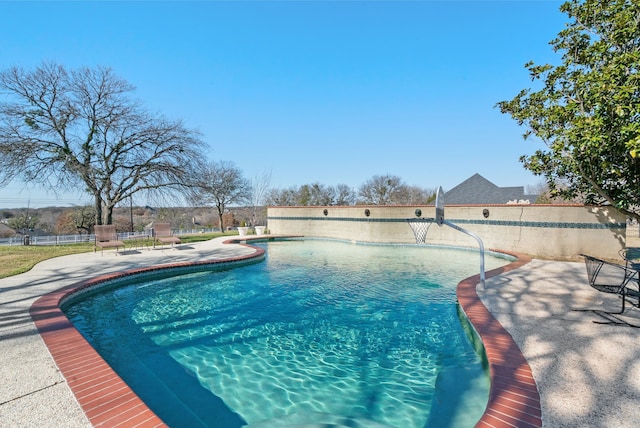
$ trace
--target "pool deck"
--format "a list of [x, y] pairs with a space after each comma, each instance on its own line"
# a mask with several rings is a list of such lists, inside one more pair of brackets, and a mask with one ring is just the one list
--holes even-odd
[[[524, 265], [488, 277], [484, 289], [472, 279], [461, 282], [458, 295], [468, 306], [470, 318], [481, 316], [477, 329], [487, 340], [493, 334], [500, 345], [512, 340], [523, 353], [538, 390], [542, 427], [637, 427], [637, 407], [640, 402], [640, 330], [619, 322], [640, 326], [640, 308], [628, 308], [624, 315], [615, 319], [587, 309], [615, 310], [621, 305], [617, 297], [597, 292], [588, 286], [584, 263], [549, 261], [534, 259]], [[64, 367], [57, 366], [52, 355], [57, 352], [50, 342], [48, 348], [29, 312], [36, 300], [43, 309], [41, 297], [91, 278], [153, 266], [243, 258], [251, 255], [254, 250], [246, 245], [224, 244], [228, 237], [187, 245], [180, 249], [140, 249], [116, 256], [113, 250], [62, 257], [41, 262], [29, 272], [0, 280], [0, 426], [23, 427], [68, 427], [113, 426], [134, 426], [133, 421], [106, 414], [88, 417], [72, 392], [78, 374], [63, 376]], [[494, 422], [483, 426], [536, 426], [535, 408], [530, 421], [509, 422], [509, 410], [497, 406], [493, 416]], [[506, 366], [519, 354], [502, 353]], [[155, 426], [152, 414], [142, 425]]]

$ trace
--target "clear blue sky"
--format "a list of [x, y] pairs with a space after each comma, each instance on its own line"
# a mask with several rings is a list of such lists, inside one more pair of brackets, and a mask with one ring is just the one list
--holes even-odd
[[[356, 188], [375, 175], [391, 174], [401, 177], [406, 184], [448, 190], [477, 172], [499, 186], [528, 186], [542, 182], [523, 168], [518, 158], [539, 148], [535, 142], [523, 142], [517, 123], [494, 107], [498, 101], [509, 99], [532, 84], [524, 65], [529, 59], [539, 63], [560, 61], [548, 44], [564, 26], [568, 17], [558, 11], [561, 1], [314, 1], [82, 2], [0, 2], [0, 69], [16, 65], [30, 69], [48, 60], [69, 67], [105, 65], [137, 88], [135, 94], [150, 109], [200, 130], [209, 146], [208, 159], [232, 161], [249, 179], [271, 171], [271, 186], [282, 188], [317, 182], [327, 185], [345, 184]], [[14, 184], [0, 189], [0, 207], [16, 207], [78, 204], [90, 198], [64, 194], [56, 200], [55, 195]]]

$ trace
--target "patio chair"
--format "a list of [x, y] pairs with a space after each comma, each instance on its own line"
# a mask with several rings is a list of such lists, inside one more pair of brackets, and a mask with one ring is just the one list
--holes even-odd
[[625, 310], [627, 297], [633, 297], [638, 298], [640, 293], [629, 289], [629, 285], [632, 281], [640, 285], [639, 271], [628, 264], [624, 265], [607, 261], [588, 255], [580, 254], [584, 259], [588, 277], [589, 285], [600, 292], [615, 294], [620, 296], [622, 301], [621, 311], [617, 312], [606, 312], [610, 314], [622, 314]]
[[167, 223], [154, 223], [153, 227], [154, 243], [155, 247], [155, 242], [159, 242], [161, 244], [171, 244], [171, 248], [176, 244], [181, 244], [181, 241], [179, 237], [173, 236], [170, 223], [166, 222]]
[[637, 305], [640, 309], [640, 248], [632, 247], [623, 249], [620, 253], [622, 257], [625, 261], [625, 266], [628, 270], [633, 271], [637, 273], [635, 280], [637, 287], [637, 291], [635, 290], [628, 289], [627, 294], [634, 297], [638, 299]]
[[103, 256], [104, 248], [116, 248], [116, 254], [118, 254], [118, 248], [122, 247], [124, 252], [125, 246], [123, 242], [118, 239], [115, 227], [115, 225], [95, 225], [94, 228], [95, 237], [94, 254], [99, 247]]

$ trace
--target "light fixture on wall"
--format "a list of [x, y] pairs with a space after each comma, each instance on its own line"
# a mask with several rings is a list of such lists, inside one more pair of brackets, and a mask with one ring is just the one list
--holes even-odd
[[328, 215], [328, 211], [329, 210], [325, 209], [324, 208], [323, 213], [326, 217]]
[[482, 213], [484, 217], [484, 218], [488, 218], [490, 214], [489, 210], [485, 208], [486, 209], [483, 209]]
[[365, 209], [364, 212], [365, 216], [368, 217], [369, 217], [371, 213], [369, 209]]
[[415, 210], [415, 213], [416, 217], [421, 217], [422, 213], [421, 208], [420, 210], [419, 208]]

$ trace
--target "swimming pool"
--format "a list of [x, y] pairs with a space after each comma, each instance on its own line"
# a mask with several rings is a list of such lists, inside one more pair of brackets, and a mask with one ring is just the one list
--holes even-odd
[[[200, 272], [120, 286], [74, 299], [65, 305], [65, 313], [105, 359], [158, 415], [172, 426], [277, 426], [308, 423], [342, 424], [346, 426], [441, 426], [443, 421], [458, 420], [457, 426], [472, 426], [482, 413], [487, 400], [488, 382], [480, 360], [467, 341], [456, 312], [455, 287], [459, 280], [477, 272], [477, 252], [413, 246], [368, 246], [326, 241], [269, 242], [266, 262], [235, 269]], [[509, 262], [504, 258], [487, 257], [488, 270]]]

